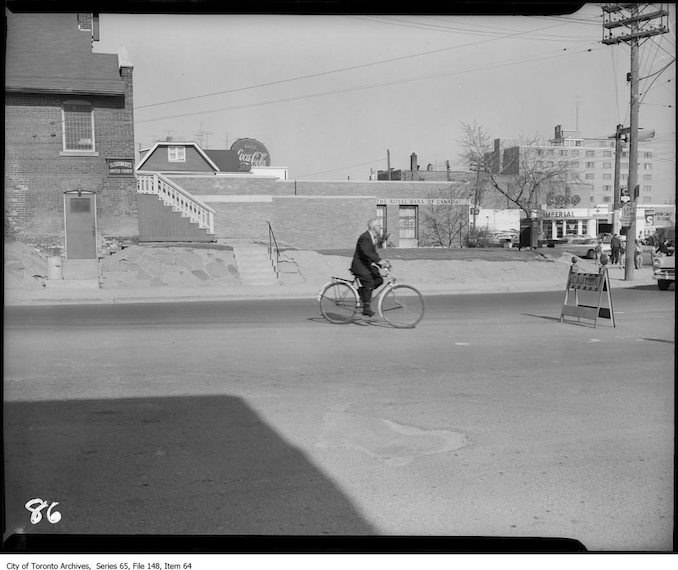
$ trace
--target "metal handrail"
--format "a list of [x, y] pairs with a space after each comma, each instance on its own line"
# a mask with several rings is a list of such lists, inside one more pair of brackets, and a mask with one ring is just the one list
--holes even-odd
[[273, 246], [275, 246], [276, 257], [274, 267], [277, 276], [278, 273], [278, 266], [280, 259], [280, 254], [278, 245], [270, 222], [268, 220], [267, 222], [269, 234], [269, 243], [268, 247], [269, 257], [273, 263]]

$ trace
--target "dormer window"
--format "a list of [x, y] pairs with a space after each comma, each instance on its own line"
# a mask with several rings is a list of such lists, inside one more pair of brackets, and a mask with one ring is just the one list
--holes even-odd
[[168, 146], [168, 162], [186, 162], [186, 154], [184, 146]]

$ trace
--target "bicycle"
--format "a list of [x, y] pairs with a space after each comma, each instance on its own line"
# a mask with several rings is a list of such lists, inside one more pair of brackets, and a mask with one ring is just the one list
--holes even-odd
[[[391, 265], [388, 263], [380, 268], [380, 274], [384, 279], [384, 283], [374, 291], [374, 297], [377, 301], [377, 310], [379, 315], [391, 325], [396, 328], [413, 328], [420, 322], [424, 315], [425, 306], [423, 297], [419, 291], [411, 285], [403, 284], [396, 284], [396, 279], [390, 276]], [[347, 324], [354, 321], [358, 312], [361, 308], [358, 290], [361, 285], [360, 280], [356, 275], [352, 280], [333, 276], [330, 281], [321, 288], [318, 295], [318, 302], [322, 316], [332, 324]]]

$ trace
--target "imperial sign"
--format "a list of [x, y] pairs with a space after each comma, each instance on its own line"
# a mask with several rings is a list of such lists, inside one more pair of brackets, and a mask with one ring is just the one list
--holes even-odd
[[264, 145], [255, 139], [245, 138], [236, 140], [232, 145], [230, 150], [235, 151], [239, 159], [241, 171], [248, 171], [253, 167], [265, 167], [271, 165], [270, 153]]

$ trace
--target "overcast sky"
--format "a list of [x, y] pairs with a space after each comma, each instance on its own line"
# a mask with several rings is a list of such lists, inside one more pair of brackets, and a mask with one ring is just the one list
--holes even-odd
[[[551, 137], [557, 123], [567, 130], [579, 129], [586, 138], [612, 135], [617, 123], [629, 124], [629, 90], [624, 76], [630, 68], [630, 49], [626, 44], [602, 45], [602, 10], [592, 3], [573, 15], [563, 16], [498, 17], [494, 16], [371, 16], [101, 15], [101, 38], [94, 51], [114, 53], [124, 45], [134, 66], [136, 148], [170, 137], [197, 141], [201, 131], [207, 148], [228, 148], [238, 138], [250, 137], [260, 140], [270, 151], [273, 165], [289, 167], [290, 178], [327, 180], [368, 179], [371, 169], [386, 169], [386, 149], [390, 149], [392, 168], [409, 168], [409, 154], [416, 152], [423, 169], [430, 162], [442, 169], [447, 159], [457, 171], [467, 168], [459, 159], [460, 123], [476, 121], [485, 127], [492, 138]], [[662, 73], [641, 81], [640, 92], [648, 91], [640, 111], [640, 126], [655, 130], [656, 182], [668, 196], [674, 196], [675, 140], [675, 61]], [[671, 32], [648, 40], [641, 47], [640, 77], [650, 76], [675, 58], [675, 5], [671, 5]]]

